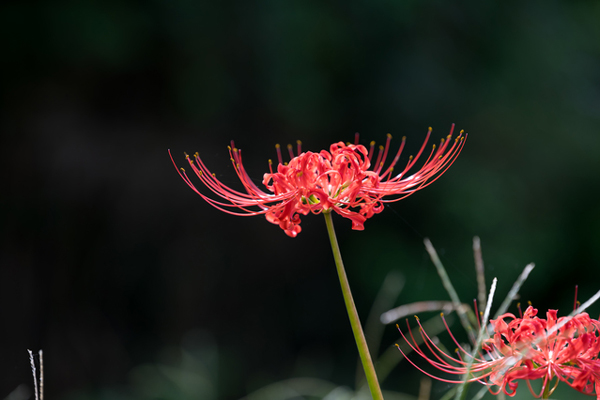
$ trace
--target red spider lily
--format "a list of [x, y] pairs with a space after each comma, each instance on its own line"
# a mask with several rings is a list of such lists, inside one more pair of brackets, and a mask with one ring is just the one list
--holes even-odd
[[237, 191], [222, 184], [206, 166], [197, 153], [193, 158], [186, 156], [191, 168], [203, 184], [221, 199], [215, 199], [200, 192], [191, 181], [183, 168], [179, 172], [184, 181], [207, 202], [216, 208], [233, 215], [245, 216], [265, 214], [268, 221], [281, 227], [287, 235], [294, 237], [301, 231], [299, 215], [315, 214], [333, 211], [351, 220], [353, 230], [363, 230], [366, 219], [383, 210], [383, 203], [401, 200], [433, 182], [453, 163], [464, 145], [466, 136], [462, 130], [455, 140], [451, 140], [454, 124], [450, 133], [438, 147], [434, 145], [426, 161], [417, 172], [407, 175], [423, 154], [431, 132], [430, 127], [424, 143], [415, 157], [411, 157], [400, 173], [393, 174], [405, 144], [404, 137], [396, 155], [387, 168], [383, 169], [389, 150], [391, 138], [389, 134], [385, 146], [380, 146], [378, 156], [373, 163], [374, 142], [371, 142], [370, 151], [358, 143], [358, 133], [354, 144], [335, 143], [331, 145], [329, 151], [323, 150], [319, 153], [301, 152], [301, 142], [297, 147], [298, 156], [294, 156], [292, 146], [288, 145], [291, 160], [287, 163], [283, 162], [279, 145], [276, 145], [279, 163], [275, 171], [269, 159], [269, 173], [264, 174], [263, 183], [268, 191], [259, 188], [251, 179], [243, 166], [241, 150], [235, 147], [232, 141], [229, 151], [234, 168], [246, 192]]
[[[539, 398], [545, 393], [550, 396], [560, 381], [583, 393], [596, 396], [600, 400], [600, 361], [598, 357], [600, 350], [600, 321], [591, 319], [585, 311], [572, 317], [562, 317], [557, 319], [557, 310], [549, 310], [546, 315], [546, 319], [536, 317], [537, 309], [529, 306], [521, 319], [508, 312], [490, 321], [494, 336], [483, 341], [482, 351], [475, 356], [468, 353], [456, 340], [448, 328], [448, 331], [457, 347], [455, 358], [442, 351], [427, 335], [419, 322], [420, 333], [429, 351], [434, 356], [429, 356], [417, 346], [409, 326], [410, 340], [400, 331], [402, 336], [414, 351], [432, 365], [444, 372], [457, 375], [473, 375], [466, 382], [479, 382], [490, 386], [490, 392], [496, 396], [501, 391], [510, 396], [515, 395], [519, 380], [526, 380], [529, 388], [534, 397]], [[426, 372], [407, 358], [415, 367], [427, 375], [441, 381], [453, 383], [461, 383], [465, 381], [440, 378]], [[543, 379], [541, 392], [537, 394], [532, 389], [530, 380]], [[469, 360], [472, 366], [468, 370]], [[556, 377], [555, 383], [550, 382]], [[406, 357], [398, 345], [399, 350]], [[493, 386], [498, 388], [495, 392]]]

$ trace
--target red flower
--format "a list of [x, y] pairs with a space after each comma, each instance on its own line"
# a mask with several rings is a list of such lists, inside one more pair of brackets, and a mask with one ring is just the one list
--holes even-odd
[[[533, 397], [539, 397], [546, 392], [549, 396], [561, 380], [582, 393], [596, 396], [600, 400], [600, 361], [598, 357], [600, 350], [600, 322], [591, 318], [584, 312], [571, 317], [562, 317], [557, 319], [557, 310], [549, 310], [545, 319], [537, 318], [537, 309], [529, 306], [522, 318], [518, 318], [509, 312], [490, 322], [494, 336], [484, 341], [482, 351], [474, 358], [461, 347], [450, 333], [457, 347], [457, 358], [452, 357], [439, 349], [423, 330], [419, 322], [421, 335], [433, 357], [427, 356], [417, 345], [410, 331], [411, 342], [401, 333], [403, 337], [414, 351], [435, 367], [450, 374], [463, 375], [467, 373], [468, 361], [472, 359], [469, 382], [476, 381], [490, 386], [490, 392], [495, 395], [501, 391], [510, 396], [514, 396], [520, 379], [526, 380]], [[543, 379], [541, 392], [536, 395], [531, 387], [530, 380]], [[445, 382], [458, 383], [462, 382], [437, 377], [417, 368], [429, 376]], [[493, 390], [492, 386], [498, 386], [497, 392]], [[416, 366], [411, 360], [407, 358], [410, 363]]]
[[182, 168], [179, 173], [186, 183], [205, 200], [214, 207], [230, 214], [243, 216], [264, 214], [269, 222], [279, 225], [289, 236], [294, 237], [300, 232], [300, 215], [333, 211], [351, 220], [353, 229], [363, 230], [366, 219], [383, 210], [383, 203], [397, 201], [410, 195], [436, 180], [455, 161], [465, 142], [462, 130], [455, 140], [451, 141], [453, 127], [447, 139], [442, 139], [439, 147], [434, 146], [426, 161], [419, 170], [409, 176], [407, 174], [414, 166], [423, 153], [431, 132], [430, 128], [424, 143], [415, 157], [411, 156], [405, 168], [399, 174], [392, 174], [405, 144], [405, 137], [396, 155], [387, 169], [383, 170], [392, 135], [388, 135], [385, 147], [380, 146], [377, 158], [373, 163], [374, 141], [369, 150], [358, 144], [358, 134], [354, 144], [334, 143], [329, 151], [323, 150], [319, 153], [301, 152], [301, 145], [298, 141], [298, 155], [294, 156], [292, 146], [288, 146], [291, 159], [289, 163], [283, 163], [278, 144], [277, 149], [279, 163], [274, 171], [270, 160], [269, 173], [264, 174], [263, 183], [268, 191], [259, 188], [249, 176], [243, 166], [241, 152], [232, 142], [229, 149], [233, 166], [244, 187], [245, 192], [237, 191], [222, 184], [204, 164], [196, 152], [194, 158], [186, 157], [192, 169], [202, 183], [221, 199], [216, 199], [201, 193], [193, 184]]

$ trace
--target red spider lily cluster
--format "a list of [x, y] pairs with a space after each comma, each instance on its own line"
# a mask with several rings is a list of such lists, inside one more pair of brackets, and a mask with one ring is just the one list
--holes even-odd
[[[520, 379], [526, 381], [532, 394], [536, 397], [541, 397], [544, 393], [551, 394], [561, 380], [582, 393], [596, 396], [600, 400], [600, 361], [598, 357], [600, 350], [600, 321], [591, 318], [584, 312], [568, 317], [557, 318], [557, 310], [548, 310], [545, 320], [537, 317], [537, 309], [530, 306], [520, 319], [509, 312], [490, 322], [493, 329], [493, 336], [485, 340], [480, 353], [475, 358], [470, 354], [451, 336], [457, 346], [456, 357], [452, 357], [441, 350], [426, 334], [419, 323], [420, 331], [425, 344], [432, 356], [428, 355], [418, 347], [411, 331], [409, 341], [401, 331], [403, 337], [414, 351], [439, 370], [450, 374], [463, 375], [469, 372], [472, 376], [467, 382], [476, 381], [490, 386], [490, 392], [496, 395], [501, 391], [510, 396], [514, 396]], [[409, 362], [430, 377], [446, 382], [455, 383], [464, 382], [437, 377], [424, 371], [407, 358]], [[530, 380], [543, 379], [540, 393], [535, 393], [531, 386]]]
[[383, 210], [383, 204], [400, 200], [435, 181], [455, 160], [465, 143], [462, 130], [456, 139], [451, 141], [453, 126], [449, 136], [442, 140], [438, 147], [434, 146], [425, 162], [418, 171], [408, 175], [424, 152], [431, 133], [430, 127], [424, 143], [415, 157], [410, 157], [406, 166], [399, 173], [393, 172], [405, 145], [405, 137], [391, 163], [384, 171], [384, 164], [389, 152], [391, 135], [387, 136], [386, 146], [380, 146], [378, 154], [374, 161], [374, 141], [368, 150], [358, 143], [358, 134], [354, 144], [335, 143], [331, 145], [329, 151], [323, 150], [318, 153], [302, 152], [300, 141], [297, 147], [297, 155], [293, 154], [292, 145], [288, 146], [291, 159], [287, 164], [283, 162], [279, 146], [277, 150], [279, 163], [274, 171], [271, 160], [269, 164], [270, 172], [264, 174], [262, 183], [268, 191], [259, 188], [252, 180], [243, 166], [241, 151], [232, 144], [229, 149], [232, 163], [245, 191], [238, 191], [224, 185], [210, 171], [197, 154], [192, 158], [186, 155], [191, 168], [203, 184], [221, 199], [215, 199], [200, 192], [181, 168], [179, 173], [186, 183], [207, 202], [216, 208], [233, 215], [246, 216], [264, 214], [267, 220], [283, 229], [287, 235], [294, 237], [301, 232], [300, 215], [316, 214], [333, 211], [352, 221], [352, 229], [363, 230], [366, 219]]

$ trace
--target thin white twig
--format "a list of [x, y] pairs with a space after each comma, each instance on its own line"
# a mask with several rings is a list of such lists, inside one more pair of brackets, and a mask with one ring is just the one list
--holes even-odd
[[[450, 301], [423, 301], [402, 305], [388, 311], [380, 315], [380, 322], [384, 324], [389, 324], [407, 316], [422, 313], [420, 312], [437, 311], [441, 311], [445, 313], [448, 313], [454, 310], [454, 303]], [[463, 303], [461, 306], [461, 312], [466, 312], [470, 309], [468, 305]]]
[[39, 359], [39, 366], [40, 370], [39, 383], [39, 400], [43, 400], [44, 386], [44, 380], [43, 359], [43, 352], [41, 349], [38, 351]]
[[[487, 300], [487, 304], [485, 310], [483, 318], [483, 321], [488, 321], [491, 310], [491, 307], [497, 284], [497, 278], [494, 278], [491, 286], [489, 295]], [[478, 342], [482, 342], [483, 341], [483, 337], [486, 330], [486, 324], [482, 322], [481, 327], [478, 335], [479, 337]]]
[[36, 368], [34, 357], [32, 351], [28, 349], [29, 350], [27, 350], [29, 354], [30, 362], [31, 367], [33, 376], [34, 384], [35, 400], [39, 400], [38, 381], [37, 377]]
[[569, 316], [573, 316], [582, 312], [590, 306], [600, 298], [600, 291], [598, 291], [598, 292], [583, 304], [575, 310], [569, 314]]
[[[473, 350], [473, 353], [468, 362], [466, 369], [465, 377], [463, 382], [458, 386], [456, 394], [455, 399], [458, 400], [463, 398], [463, 392], [469, 382], [468, 376], [470, 373], [473, 362], [483, 343], [484, 339], [486, 335], [486, 331], [487, 323], [481, 323], [481, 327], [477, 337], [477, 341]], [[492, 283], [487, 301], [487, 303], [483, 318], [483, 322], [488, 320], [497, 284], [497, 278], [494, 278]]]

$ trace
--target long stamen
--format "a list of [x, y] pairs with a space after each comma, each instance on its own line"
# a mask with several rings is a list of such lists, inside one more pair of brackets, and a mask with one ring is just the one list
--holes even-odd
[[384, 146], [380, 145], [379, 148], [377, 159], [374, 165], [373, 166], [374, 172], [378, 173], [378, 169], [380, 169], [379, 165], [380, 165], [384, 150]]
[[382, 169], [383, 165], [385, 162], [389, 149], [392, 136], [392, 135], [388, 133], [387, 136], [386, 144], [384, 150], [381, 160], [378, 159], [377, 164], [377, 168], [375, 171], [378, 175]]
[[413, 167], [417, 161], [420, 157], [424, 150], [430, 137], [432, 132], [432, 128], [430, 127], [429, 126], [428, 131], [425, 140], [422, 145], [418, 153], [411, 159], [410, 159], [409, 163], [406, 168], [406, 171]]
[[483, 360], [473, 356], [461, 346], [452, 333], [448, 326], [447, 322], [443, 313], [440, 314], [440, 315], [447, 330], [450, 336], [457, 347], [471, 358], [478, 361], [483, 362], [485, 361]]
[[381, 175], [381, 179], [384, 179], [385, 176], [392, 173], [394, 168], [400, 157], [405, 145], [406, 141], [406, 136], [404, 136], [403, 135], [401, 144], [399, 149], [396, 155], [391, 163], [385, 173]]
[[371, 163], [373, 158], [374, 153], [375, 141], [371, 141], [370, 144], [370, 149], [368, 154], [368, 158]]
[[281, 153], [281, 149], [279, 144], [276, 144], [275, 146], [277, 154], [279, 164], [283, 164], [283, 161]]
[[475, 299], [473, 300], [474, 306], [475, 315], [479, 317], [477, 318], [478, 326], [479, 331], [481, 328], [481, 322], [479, 316], [479, 314], [477, 306], [477, 299]]

